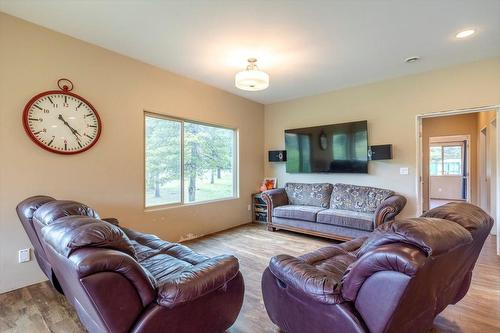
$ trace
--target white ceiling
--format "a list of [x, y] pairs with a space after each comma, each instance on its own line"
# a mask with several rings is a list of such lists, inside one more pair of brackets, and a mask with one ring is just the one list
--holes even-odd
[[[0, 0], [0, 10], [7, 13], [168, 70], [265, 104], [311, 95], [346, 87], [500, 55], [500, 0], [374, 0], [330, 1], [312, 0], [294, 1], [194, 0], [172, 1], [149, 0], [93, 1], [45, 0]], [[271, 75], [270, 88], [260, 92], [244, 92], [234, 88], [234, 74], [245, 67], [247, 57], [257, 57], [261, 68]], [[463, 40], [454, 39], [456, 32], [466, 28], [474, 28], [477, 32], [474, 37]], [[402, 60], [415, 55], [423, 57], [419, 63], [407, 64]]]

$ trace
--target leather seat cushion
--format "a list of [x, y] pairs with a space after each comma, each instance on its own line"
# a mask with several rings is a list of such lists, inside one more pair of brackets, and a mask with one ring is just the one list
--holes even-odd
[[327, 224], [368, 231], [372, 231], [374, 229], [373, 224], [374, 215], [371, 213], [366, 213], [346, 210], [332, 209], [329, 209], [318, 212], [317, 217], [317, 222]]
[[368, 237], [359, 237], [359, 238], [339, 244], [332, 245], [327, 247], [321, 248], [313, 252], [305, 254], [299, 257], [301, 259], [305, 262], [316, 267], [318, 269], [333, 274], [339, 278], [339, 281], [347, 269], [356, 259], [357, 261], [356, 253], [363, 243]]
[[273, 216], [278, 217], [291, 219], [308, 221], [312, 222], [316, 222], [317, 213], [326, 209], [320, 207], [314, 206], [292, 205], [283, 205], [285, 206], [280, 206], [273, 209]]

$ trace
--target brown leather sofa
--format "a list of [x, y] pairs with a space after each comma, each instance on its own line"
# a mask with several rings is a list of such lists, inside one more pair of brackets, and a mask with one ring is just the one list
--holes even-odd
[[56, 286], [60, 286], [67, 299], [74, 307], [83, 325], [91, 332], [223, 332], [233, 324], [239, 313], [243, 301], [244, 285], [237, 258], [227, 255], [211, 258], [198, 254], [180, 244], [166, 242], [153, 235], [144, 234], [119, 226], [116, 219], [100, 220], [94, 210], [78, 202], [55, 200], [49, 197], [40, 196], [27, 199], [17, 206], [21, 220], [35, 248], [35, 255], [42, 269]]
[[424, 333], [432, 328], [434, 318], [450, 304], [455, 304], [464, 297], [468, 290], [474, 266], [485, 240], [494, 224], [492, 218], [479, 208], [468, 203], [452, 203], [431, 210], [419, 218], [400, 219], [382, 224], [369, 237], [361, 237], [342, 244], [329, 246], [296, 258], [288, 255], [280, 255], [272, 258], [262, 277], [262, 290], [266, 309], [271, 320], [286, 333], [318, 333], [323, 332], [354, 333]]

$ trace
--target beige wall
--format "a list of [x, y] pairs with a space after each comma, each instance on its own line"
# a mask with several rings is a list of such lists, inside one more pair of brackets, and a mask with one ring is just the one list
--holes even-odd
[[[338, 182], [372, 185], [393, 189], [405, 195], [409, 201], [402, 215], [415, 215], [417, 210], [416, 185], [416, 115], [446, 110], [500, 104], [500, 57], [492, 59], [404, 77], [294, 100], [265, 106], [265, 150], [284, 148], [284, 129], [361, 120], [368, 120], [369, 144], [373, 145], [390, 143], [394, 145], [394, 159], [390, 161], [370, 161], [368, 175], [324, 174], [301, 175], [297, 174], [286, 174], [284, 163], [265, 163], [265, 176], [276, 176], [281, 186], [285, 181]], [[399, 167], [406, 167], [410, 169], [409, 175], [399, 175]]]
[[[422, 162], [423, 168], [423, 188], [424, 210], [428, 209], [429, 199], [429, 138], [441, 136], [470, 135], [469, 147], [470, 161], [470, 197], [472, 203], [477, 203], [477, 131], [478, 113], [471, 113], [469, 114], [457, 115], [441, 117], [426, 118], [422, 119], [422, 130], [423, 158]], [[446, 193], [443, 193], [444, 197], [446, 199]]]
[[[219, 231], [251, 220], [247, 207], [250, 202], [250, 195], [259, 185], [263, 177], [263, 106], [200, 83], [173, 74], [103, 49], [0, 13], [0, 157], [1, 161], [0, 186], [0, 293], [44, 279], [35, 262], [17, 264], [17, 250], [31, 246], [15, 213], [16, 204], [28, 196], [42, 194], [81, 201], [95, 208], [104, 216], [115, 216], [126, 226], [156, 234], [168, 240], [175, 241], [188, 234], [200, 235]], [[143, 109], [180, 117], [238, 128], [240, 141], [240, 199], [144, 213], [143, 202], [144, 193], [143, 170]], [[21, 121], [22, 108], [30, 98], [39, 92], [56, 88], [56, 80], [62, 77], [70, 78], [75, 85], [75, 92], [85, 97], [96, 107], [103, 121], [103, 133], [97, 145], [87, 152], [73, 156], [56, 155], [45, 151], [33, 144], [24, 132]]]

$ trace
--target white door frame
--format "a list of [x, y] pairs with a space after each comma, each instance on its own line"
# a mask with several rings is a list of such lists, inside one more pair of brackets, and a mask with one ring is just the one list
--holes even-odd
[[[490, 184], [486, 184], [487, 177], [487, 164], [486, 160], [488, 156], [487, 149], [488, 147], [487, 140], [489, 140], [489, 132], [488, 128], [489, 126], [488, 124], [480, 129], [478, 133], [479, 137], [478, 146], [478, 156], [479, 156], [477, 165], [478, 167], [478, 179], [477, 179], [479, 187], [478, 196], [478, 205], [483, 209], [488, 212], [490, 211], [490, 200], [489, 185]], [[486, 188], [486, 185], [488, 185], [487, 196], [483, 193]]]
[[[416, 143], [417, 147], [416, 154], [416, 184], [417, 212], [419, 216], [423, 211], [423, 174], [423, 166], [422, 161], [423, 153], [422, 130], [422, 119], [427, 118], [475, 113], [485, 111], [496, 111], [496, 120], [500, 119], [500, 105], [493, 105], [491, 106], [487, 106], [472, 108], [452, 110], [420, 114], [416, 116]], [[500, 136], [498, 132], [498, 128], [495, 128], [496, 134], [496, 174], [500, 175]], [[500, 176], [498, 176], [495, 183], [495, 202], [493, 203], [496, 207], [500, 207]], [[500, 255], [500, 223], [496, 223], [497, 227], [497, 255]], [[500, 222], [500, 209], [496, 209], [496, 213], [493, 217], [495, 220]]]

